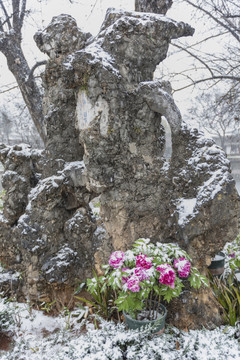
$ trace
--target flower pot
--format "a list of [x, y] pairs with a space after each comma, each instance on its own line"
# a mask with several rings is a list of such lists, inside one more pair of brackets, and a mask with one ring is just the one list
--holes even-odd
[[225, 258], [225, 254], [223, 252], [219, 252], [219, 253], [215, 255], [215, 256], [212, 260], [210, 266], [208, 268], [212, 275], [215, 276], [219, 276], [224, 272]]
[[158, 314], [158, 318], [155, 320], [138, 320], [134, 319], [128, 314], [124, 312], [123, 312], [125, 319], [125, 321], [129, 329], [141, 329], [150, 328], [148, 329], [154, 332], [154, 333], [159, 335], [163, 333], [165, 328], [165, 320], [167, 315], [167, 311], [164, 305], [160, 304], [161, 314]]

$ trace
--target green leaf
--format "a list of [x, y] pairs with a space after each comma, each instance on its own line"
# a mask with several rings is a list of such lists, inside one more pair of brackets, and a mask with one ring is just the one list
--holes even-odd
[[93, 307], [97, 307], [97, 306], [94, 302], [90, 301], [87, 299], [81, 297], [75, 296], [74, 297], [79, 300], [89, 304], [93, 306]]
[[127, 294], [119, 296], [115, 303], [117, 306], [119, 311], [124, 311], [128, 313], [130, 312], [131, 313], [135, 311], [140, 310], [142, 309], [144, 304], [142, 300], [138, 298], [136, 293], [127, 293]]
[[172, 298], [172, 294], [170, 292], [166, 292], [164, 295], [163, 299], [164, 297], [164, 301], [165, 300], [169, 303]]
[[197, 287], [197, 283], [196, 278], [194, 275], [191, 275], [189, 278], [190, 285], [195, 288]]
[[201, 279], [202, 284], [207, 287], [209, 287], [209, 283], [206, 277], [202, 275], [201, 275], [200, 279]]

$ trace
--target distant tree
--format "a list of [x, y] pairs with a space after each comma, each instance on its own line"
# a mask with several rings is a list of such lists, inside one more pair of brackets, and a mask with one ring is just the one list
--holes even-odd
[[234, 140], [235, 143], [237, 137], [240, 141], [240, 112], [239, 93], [236, 97], [236, 92], [228, 93], [227, 96], [223, 92], [217, 91], [213, 92], [208, 93], [203, 93], [196, 98], [193, 106], [189, 110], [189, 117], [198, 122], [200, 129], [204, 130], [215, 138], [218, 138], [221, 146], [227, 152], [226, 144]]
[[4, 108], [0, 110], [0, 124], [1, 138], [1, 142], [7, 142], [9, 145], [9, 137], [12, 127], [12, 120], [9, 115], [7, 111]]
[[[193, 66], [185, 69], [179, 74], [173, 74], [173, 77], [180, 76], [185, 83], [184, 88], [206, 82], [207, 86], [220, 83], [218, 81], [226, 81], [230, 90], [229, 96], [232, 97], [232, 91], [240, 86], [239, 64], [240, 44], [240, 5], [239, 0], [182, 0], [193, 9], [193, 25], [195, 20], [202, 24], [201, 33], [196, 34], [198, 37], [197, 42], [194, 37], [192, 39], [178, 40], [172, 45], [178, 49], [177, 54], [178, 58], [183, 51], [191, 60]], [[180, 8], [182, 1], [176, 0], [176, 7]], [[177, 88], [174, 90], [179, 90], [182, 88]]]
[[37, 130], [32, 121], [26, 105], [20, 97], [20, 99], [16, 96], [14, 100], [15, 101], [11, 101], [11, 106], [7, 108], [5, 105], [0, 108], [0, 141], [7, 144], [12, 145], [16, 143], [26, 143], [31, 145], [36, 148], [43, 148], [44, 146], [40, 136]]
[[32, 147], [37, 148], [43, 148], [44, 144], [32, 120], [27, 107], [25, 103], [20, 99], [18, 99], [18, 100], [14, 102], [14, 107], [11, 113], [13, 120], [13, 124], [12, 128], [15, 132], [15, 139], [18, 135], [19, 136], [19, 140], [24, 143], [30, 144]]
[[188, 88], [192, 88], [198, 94], [196, 98], [193, 95], [191, 109], [189, 109], [189, 118], [193, 119], [199, 123], [200, 128], [205, 129], [209, 134], [219, 137], [222, 148], [226, 148], [226, 139], [230, 140], [229, 135], [230, 131], [233, 137], [239, 136], [240, 86], [240, 64], [239, 60], [240, 50], [240, 5], [239, 0], [175, 0], [173, 4], [176, 10], [181, 9], [183, 2], [192, 10], [192, 21], [189, 21], [191, 25], [197, 24], [197, 29], [201, 23], [199, 31], [195, 33], [193, 37], [174, 41], [169, 56], [175, 64], [179, 63], [179, 59], [181, 59], [181, 67], [177, 67], [177, 71], [169, 71], [163, 64], [161, 69], [163, 77], [170, 79], [173, 88], [173, 92], [182, 91]]

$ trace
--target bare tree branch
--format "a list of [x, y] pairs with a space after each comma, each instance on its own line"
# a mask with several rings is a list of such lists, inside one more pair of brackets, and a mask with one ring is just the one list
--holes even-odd
[[[214, 35], [211, 34], [211, 35], [199, 41], [188, 46], [186, 46], [182, 45], [183, 48], [184, 46], [184, 49], [192, 48], [201, 44], [208, 41], [221, 36], [224, 35], [228, 34], [228, 31], [223, 31], [225, 32], [221, 32]], [[170, 44], [174, 45], [173, 43]], [[180, 41], [177, 42], [180, 43]]]
[[240, 18], [240, 15], [234, 15], [228, 14], [230, 15], [225, 15], [226, 18]]
[[9, 17], [2, 22], [1, 21], [1, 25], [0, 25], [2, 29], [1, 30], [1, 31], [5, 31], [3, 29], [4, 24], [8, 23], [8, 21], [12, 18], [13, 14], [12, 13]]
[[21, 9], [19, 20], [20, 27], [22, 28], [24, 19], [26, 12], [26, 0], [22, 0], [22, 4]]
[[2, 94], [10, 91], [14, 89], [18, 88], [18, 85], [15, 86], [2, 91], [0, 91], [0, 94]]
[[209, 66], [200, 58], [192, 52], [188, 50], [187, 49], [180, 46], [176, 44], [172, 44], [173, 46], [178, 48], [184, 51], [196, 59], [205, 66], [210, 73], [212, 77], [214, 76], [213, 72]]
[[33, 67], [32, 67], [28, 76], [27, 82], [28, 82], [32, 79], [34, 71], [36, 71], [34, 70], [40, 66], [48, 64], [47, 63], [47, 61], [45, 60], [42, 61], [37, 62]]
[[231, 27], [227, 25], [223, 22], [221, 21], [210, 12], [204, 8], [199, 5], [196, 4], [189, 0], [185, 0], [186, 2], [192, 6], [208, 15], [213, 20], [224, 28], [228, 30], [235, 38], [239, 43], [240, 41], [240, 37], [235, 33]]
[[88, 21], [89, 18], [93, 12], [98, 2], [98, 0], [96, 0], [93, 6], [92, 7], [91, 11], [87, 18]]
[[225, 79], [230, 80], [239, 81], [240, 83], [240, 77], [233, 76], [221, 75], [218, 76], [214, 76], [207, 78], [197, 80], [193, 81], [192, 79], [192, 83], [180, 88], [173, 91], [174, 92], [180, 91], [182, 90], [190, 87], [200, 83], [209, 81], [214, 80], [220, 79], [221, 80]]
[[15, 31], [20, 31], [19, 24], [19, 0], [12, 0], [13, 16], [13, 27]]
[[12, 28], [11, 22], [9, 21], [10, 17], [8, 14], [8, 13], [3, 3], [3, 0], [0, 0], [0, 5], [6, 18], [9, 30]]

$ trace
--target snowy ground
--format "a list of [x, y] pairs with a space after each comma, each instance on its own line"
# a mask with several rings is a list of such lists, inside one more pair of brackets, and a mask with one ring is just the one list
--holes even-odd
[[94, 325], [85, 319], [86, 311], [80, 308], [71, 313], [67, 312], [57, 317], [45, 316], [42, 311], [33, 310], [28, 305], [8, 302], [0, 299], [0, 327], [5, 331], [14, 336], [11, 351], [0, 351], [0, 360], [70, 360], [74, 359], [85, 360], [154, 360], [176, 360], [180, 359], [197, 360], [223, 360], [240, 359], [240, 327], [222, 327], [211, 331], [207, 330], [183, 332], [175, 328], [167, 327], [164, 334], [160, 336], [152, 336], [146, 332], [128, 331], [123, 324], [116, 325], [112, 322], [102, 321], [98, 330], [94, 329]]

